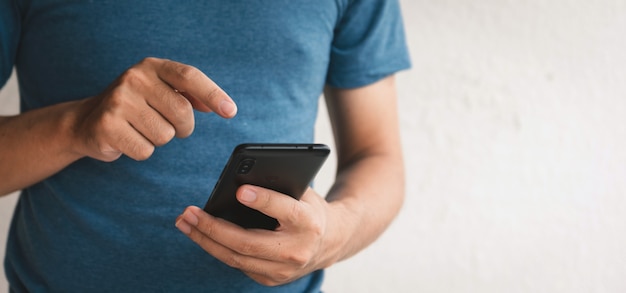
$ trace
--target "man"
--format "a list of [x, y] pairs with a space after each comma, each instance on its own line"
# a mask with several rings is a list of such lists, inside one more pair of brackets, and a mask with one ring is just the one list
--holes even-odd
[[[403, 198], [403, 174], [393, 74], [409, 66], [398, 3], [394, 0], [252, 1], [197, 1], [193, 3], [166, 1], [118, 1], [0, 0], [0, 80], [4, 83], [15, 65], [19, 79], [22, 115], [0, 118], [0, 195], [23, 189], [13, 218], [6, 253], [5, 268], [12, 292], [208, 291], [213, 292], [319, 292], [324, 268], [359, 252], [378, 237], [397, 214]], [[233, 146], [246, 142], [312, 142], [318, 96], [324, 91], [336, 141], [338, 161], [337, 180], [325, 198], [310, 188], [299, 201], [261, 187], [244, 185], [235, 194], [240, 202], [279, 220], [277, 231], [247, 230], [209, 215], [196, 206], [204, 204]]]

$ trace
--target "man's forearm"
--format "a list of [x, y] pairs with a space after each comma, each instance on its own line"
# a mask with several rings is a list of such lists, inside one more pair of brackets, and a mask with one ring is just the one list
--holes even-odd
[[335, 243], [338, 250], [336, 254], [337, 258], [333, 262], [345, 259], [359, 252], [377, 239], [389, 225], [398, 213], [402, 205], [404, 197], [404, 169], [401, 155], [389, 154], [377, 154], [362, 158], [338, 170], [337, 180], [327, 195], [327, 199], [333, 212], [331, 217], [336, 217], [328, 222], [338, 226], [344, 243]]
[[27, 112], [19, 115], [7, 117], [0, 117], [0, 195], [5, 195], [32, 185], [56, 173], [60, 170], [81, 157], [79, 154], [72, 152], [70, 147], [71, 127], [73, 115], [71, 110], [73, 101]]
[[334, 226], [328, 229], [336, 229], [328, 239], [339, 243], [329, 243], [336, 261], [350, 257], [370, 244], [381, 235], [397, 214], [402, 204], [404, 196], [404, 170], [397, 113], [397, 97], [395, 89], [395, 80], [392, 75], [375, 83], [360, 88], [346, 89], [327, 87], [325, 93], [329, 116], [332, 123], [338, 158], [338, 169], [336, 182], [326, 198], [331, 209], [329, 223]]

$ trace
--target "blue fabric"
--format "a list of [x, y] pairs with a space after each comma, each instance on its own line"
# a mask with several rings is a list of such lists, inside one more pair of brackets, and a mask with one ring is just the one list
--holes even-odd
[[235, 119], [225, 120], [213, 114], [196, 112], [196, 130], [188, 139], [177, 139], [157, 149], [150, 159], [140, 162], [124, 157], [110, 164], [87, 158], [79, 160], [57, 174], [23, 191], [12, 221], [5, 261], [6, 275], [14, 291], [22, 292], [319, 292], [324, 273], [320, 271], [283, 286], [264, 287], [210, 256], [174, 227], [175, 219], [187, 205], [203, 206], [232, 148], [241, 142], [312, 142], [319, 96], [325, 84], [340, 87], [356, 87], [370, 83], [409, 66], [397, 0], [343, 0], [167, 1], [141, 0], [123, 1], [101, 0], [0, 0], [0, 84], [4, 84], [14, 65], [17, 70], [23, 111], [98, 94], [125, 69], [148, 56], [167, 58], [196, 66], [210, 77], [234, 98], [240, 109]]
[[0, 88], [5, 84], [11, 73], [14, 60], [17, 48], [20, 32], [19, 33], [20, 25], [20, 13], [15, 1], [6, 1], [2, 0], [0, 3]]

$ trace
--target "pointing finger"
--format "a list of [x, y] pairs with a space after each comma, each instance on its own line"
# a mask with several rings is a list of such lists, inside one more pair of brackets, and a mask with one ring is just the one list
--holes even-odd
[[206, 112], [212, 111], [225, 118], [231, 118], [235, 116], [237, 112], [237, 107], [233, 100], [214, 82], [197, 68], [192, 66], [169, 60], [162, 60], [160, 65], [157, 69], [157, 73], [160, 79], [168, 84], [186, 97], [191, 103], [195, 109]]

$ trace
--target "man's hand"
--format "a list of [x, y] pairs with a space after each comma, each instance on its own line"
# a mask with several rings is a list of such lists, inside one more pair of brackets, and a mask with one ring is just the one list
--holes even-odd
[[153, 58], [146, 58], [123, 73], [100, 95], [80, 100], [65, 102], [28, 111], [14, 116], [0, 117], [0, 193], [2, 195], [27, 187], [56, 173], [75, 161], [87, 156], [104, 161], [114, 161], [123, 154], [137, 160], [146, 159], [152, 155], [156, 146], [166, 144], [174, 137], [185, 137], [190, 135], [194, 128], [193, 108], [206, 112], [212, 111], [225, 118], [232, 118], [238, 110], [231, 98], [210, 79], [197, 69], [191, 66], [168, 60]]
[[404, 194], [404, 171], [398, 123], [394, 77], [390, 76], [373, 84], [361, 88], [347, 89], [326, 88], [325, 96], [334, 132], [337, 151], [337, 174], [335, 182], [324, 199], [309, 188], [299, 202], [282, 194], [258, 187], [245, 185], [237, 190], [237, 198], [241, 203], [277, 219], [280, 225], [276, 231], [258, 230], [246, 230], [228, 222], [211, 216], [196, 207], [188, 207], [178, 219], [175, 225], [208, 252], [225, 263], [242, 271], [261, 284], [276, 285], [287, 283], [316, 270], [328, 267], [357, 253], [377, 239], [383, 232], [400, 210]]
[[245, 205], [258, 210], [278, 220], [280, 226], [274, 231], [255, 229], [247, 230], [224, 220], [211, 216], [198, 207], [188, 207], [177, 219], [176, 226], [206, 251], [229, 266], [239, 269], [256, 281], [264, 285], [273, 286], [288, 283], [316, 270], [324, 268], [334, 262], [338, 244], [331, 240], [337, 231], [327, 225], [330, 211], [328, 203], [310, 188], [305, 193], [300, 201], [274, 191], [256, 186], [244, 185], [237, 192], [237, 199]]
[[83, 100], [78, 111], [75, 130], [76, 152], [102, 161], [114, 161], [123, 154], [137, 160], [145, 160], [151, 156], [156, 146], [162, 146], [175, 137], [183, 138], [188, 136], [193, 132], [194, 126], [193, 108], [205, 112], [212, 111], [225, 118], [232, 118], [237, 112], [236, 105], [224, 91], [199, 70], [191, 66], [168, 60], [153, 58], [146, 58], [123, 73], [100, 95]]

